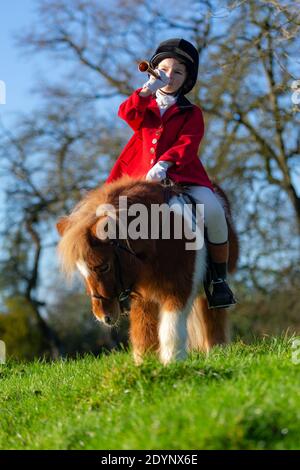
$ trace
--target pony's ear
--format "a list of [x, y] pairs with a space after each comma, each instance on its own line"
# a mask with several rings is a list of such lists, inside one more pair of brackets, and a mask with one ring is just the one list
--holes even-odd
[[63, 235], [65, 231], [70, 225], [71, 224], [68, 216], [64, 216], [59, 219], [56, 225], [57, 230], [60, 236], [64, 236]]

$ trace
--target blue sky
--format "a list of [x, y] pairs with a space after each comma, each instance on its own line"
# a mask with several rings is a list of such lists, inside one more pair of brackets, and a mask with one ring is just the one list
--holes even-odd
[[20, 112], [27, 112], [35, 107], [38, 101], [38, 97], [29, 92], [36, 82], [36, 78], [43, 75], [45, 72], [50, 73], [51, 68], [47, 61], [40, 56], [34, 55], [31, 57], [27, 54], [25, 55], [21, 49], [17, 47], [14, 38], [15, 33], [21, 32], [33, 24], [35, 16], [35, 0], [0, 0], [0, 4], [1, 8], [0, 13], [1, 18], [0, 37], [0, 80], [4, 81], [6, 85], [6, 105], [0, 105], [0, 117], [3, 123], [7, 124], [12, 121], [14, 115]]
[[[0, 35], [0, 80], [4, 81], [6, 85], [6, 104], [0, 106], [0, 120], [6, 127], [10, 127], [19, 113], [27, 113], [36, 107], [39, 101], [39, 97], [30, 92], [36, 83], [36, 79], [46, 74], [51, 77], [51, 67], [50, 61], [35, 54], [31, 57], [23, 52], [16, 44], [14, 37], [15, 33], [21, 32], [34, 24], [35, 14], [35, 0], [0, 0], [0, 14], [1, 18]], [[3, 195], [0, 187], [0, 209], [3, 204]], [[1, 213], [0, 215], [0, 226], [1, 224]]]
[[[4, 81], [6, 85], [6, 105], [0, 104], [0, 121], [8, 127], [14, 123], [14, 118], [20, 113], [27, 113], [36, 108], [40, 100], [39, 96], [32, 93], [32, 89], [44, 78], [49, 82], [55, 82], [65, 70], [63, 66], [57, 66], [53, 67], [53, 62], [46, 53], [42, 54], [34, 53], [30, 56], [26, 49], [26, 55], [23, 49], [17, 46], [15, 37], [18, 33], [29, 30], [37, 22], [38, 16], [35, 11], [36, 9], [37, 0], [0, 0], [0, 16], [1, 20], [0, 31], [0, 81]], [[101, 110], [107, 112], [111, 115], [112, 110], [116, 113], [122, 97], [109, 100], [109, 107], [106, 109], [101, 102]]]
[[[3, 124], [7, 126], [13, 121], [14, 116], [20, 112], [25, 112], [30, 109], [35, 105], [33, 96], [30, 96], [29, 92], [34, 76], [33, 61], [23, 57], [22, 53], [16, 46], [13, 37], [15, 32], [20, 31], [31, 23], [34, 17], [34, 0], [0, 0], [0, 14], [1, 18], [0, 35], [0, 80], [5, 82], [6, 88], [6, 104], [0, 104], [0, 119]], [[1, 206], [3, 195], [0, 187], [0, 206]]]

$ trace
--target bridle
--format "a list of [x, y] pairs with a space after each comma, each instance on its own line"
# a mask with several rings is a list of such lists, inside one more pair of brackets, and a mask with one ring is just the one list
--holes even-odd
[[119, 303], [120, 309], [122, 314], [129, 310], [130, 306], [130, 295], [133, 289], [134, 282], [129, 287], [125, 288], [122, 272], [122, 268], [120, 258], [120, 250], [124, 250], [139, 259], [139, 256], [131, 247], [128, 240], [126, 239], [127, 246], [122, 245], [119, 240], [110, 240], [109, 244], [113, 246], [117, 250], [114, 250], [116, 270], [117, 280], [118, 284], [121, 288], [119, 293], [113, 298], [109, 297], [105, 297], [99, 294], [92, 294], [91, 297], [96, 299], [101, 300], [111, 301], [117, 299]]
[[[126, 241], [126, 246], [122, 245], [119, 240], [110, 240], [109, 244], [116, 248], [114, 252], [115, 257], [116, 261], [116, 269], [118, 284], [121, 288], [120, 292], [113, 298], [109, 297], [105, 297], [99, 294], [92, 294], [91, 297], [99, 300], [110, 301], [118, 299], [119, 304], [122, 315], [127, 313], [130, 307], [130, 296], [133, 290], [133, 282], [129, 287], [125, 287], [123, 278], [122, 271], [121, 263], [119, 254], [120, 250], [124, 250], [137, 258], [141, 259], [139, 255], [133, 250], [127, 238]], [[162, 186], [164, 189], [165, 203], [168, 203], [171, 193], [171, 189], [174, 184], [172, 180], [167, 177], [162, 182]]]

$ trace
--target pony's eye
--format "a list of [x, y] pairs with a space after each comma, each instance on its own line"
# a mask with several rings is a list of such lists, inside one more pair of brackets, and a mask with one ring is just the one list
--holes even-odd
[[109, 263], [104, 263], [102, 264], [94, 267], [94, 269], [95, 271], [103, 273], [108, 271], [110, 268], [110, 267]]

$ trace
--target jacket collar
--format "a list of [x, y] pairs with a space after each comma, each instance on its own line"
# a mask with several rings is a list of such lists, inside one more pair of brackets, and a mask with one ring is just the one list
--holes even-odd
[[184, 112], [186, 109], [194, 107], [193, 106], [193, 105], [185, 96], [181, 95], [180, 95], [175, 103], [166, 110], [162, 117], [161, 117], [159, 108], [156, 101], [155, 96], [152, 96], [152, 98], [148, 107], [151, 111], [155, 113], [156, 116], [163, 120], [167, 120], [173, 115], [180, 112]]

